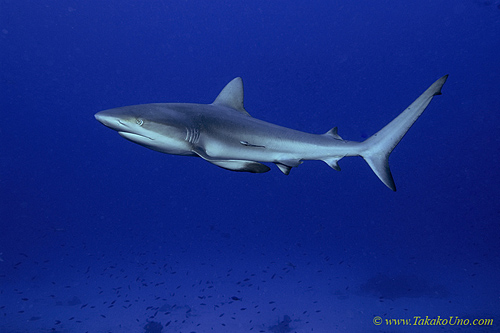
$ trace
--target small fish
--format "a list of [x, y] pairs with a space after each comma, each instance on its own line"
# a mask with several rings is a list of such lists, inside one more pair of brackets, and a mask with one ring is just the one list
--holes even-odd
[[261, 148], [265, 148], [265, 146], [260, 145], [250, 144], [249, 142], [245, 141], [240, 141], [240, 145], [241, 144], [245, 146], [252, 147]]

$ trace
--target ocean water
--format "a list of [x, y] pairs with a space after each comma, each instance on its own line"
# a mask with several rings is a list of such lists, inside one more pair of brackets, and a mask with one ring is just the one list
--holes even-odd
[[[0, 332], [491, 332], [500, 330], [500, 175], [498, 166], [500, 159], [500, 2], [475, 0], [365, 1], [127, 1], [28, 1], [0, 0]], [[312, 133], [324, 133], [336, 125], [343, 139], [362, 141], [387, 124], [439, 77], [450, 74], [443, 89], [393, 152], [390, 161], [398, 192], [388, 190], [359, 156], [341, 159], [339, 173], [321, 162], [307, 161], [284, 176], [273, 164], [266, 174], [236, 173], [219, 168], [198, 158], [162, 154], [129, 142], [93, 119], [97, 111], [127, 105], [158, 102], [211, 103], [226, 83], [238, 75], [244, 79], [246, 111], [258, 119]]]

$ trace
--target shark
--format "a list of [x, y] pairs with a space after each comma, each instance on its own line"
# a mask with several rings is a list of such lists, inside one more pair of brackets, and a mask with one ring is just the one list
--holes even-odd
[[439, 95], [448, 75], [444, 75], [436, 81], [409, 106], [383, 128], [363, 141], [351, 141], [342, 139], [336, 126], [323, 134], [312, 134], [274, 124], [252, 117], [244, 107], [244, 97], [243, 82], [240, 77], [236, 77], [226, 85], [211, 104], [181, 103], [157, 103], [126, 106], [101, 111], [95, 114], [95, 118], [105, 126], [114, 130], [125, 139], [153, 150], [168, 154], [199, 157], [219, 167], [234, 171], [256, 173], [264, 173], [270, 170], [269, 166], [263, 163], [274, 163], [284, 175], [288, 175], [292, 169], [307, 160], [316, 160], [323, 161], [335, 170], [341, 171], [338, 162], [344, 157], [359, 156], [364, 159], [376, 175], [389, 189], [396, 191], [395, 183], [389, 167], [389, 155], [430, 103], [434, 96]]

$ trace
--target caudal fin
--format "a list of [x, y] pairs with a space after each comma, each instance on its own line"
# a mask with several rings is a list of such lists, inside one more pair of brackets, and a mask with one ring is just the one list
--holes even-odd
[[396, 191], [395, 184], [389, 166], [388, 159], [390, 154], [409, 129], [423, 112], [431, 101], [434, 96], [441, 94], [441, 89], [447, 79], [448, 74], [439, 79], [434, 83], [404, 111], [387, 125], [375, 134], [360, 144], [362, 145], [360, 155], [369, 165], [373, 171], [384, 184], [392, 190]]

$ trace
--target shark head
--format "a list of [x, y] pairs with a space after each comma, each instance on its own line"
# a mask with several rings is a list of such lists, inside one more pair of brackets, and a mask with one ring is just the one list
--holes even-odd
[[107, 127], [116, 131], [123, 137], [130, 141], [154, 150], [170, 154], [191, 155], [191, 150], [189, 146], [189, 142], [186, 142], [186, 127], [180, 119], [178, 113], [164, 104], [145, 104], [122, 107], [101, 111], [95, 114], [95, 119]]

